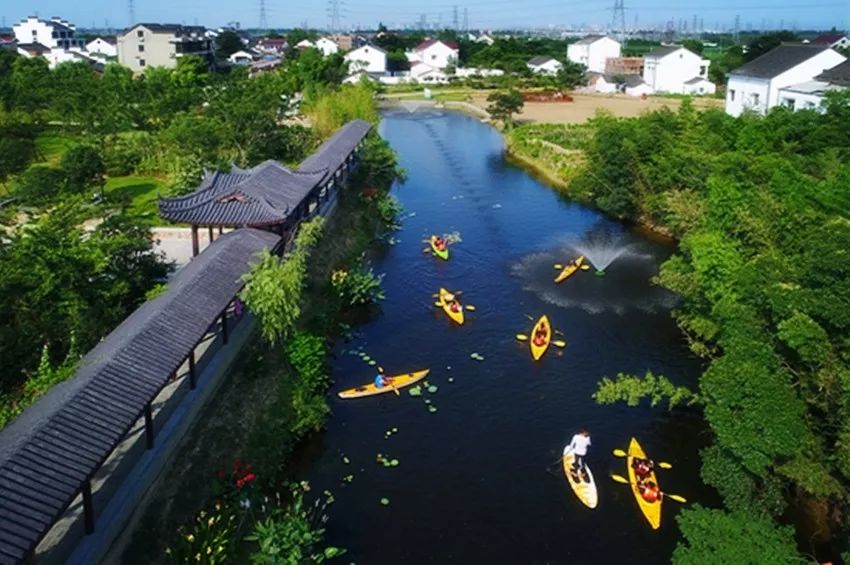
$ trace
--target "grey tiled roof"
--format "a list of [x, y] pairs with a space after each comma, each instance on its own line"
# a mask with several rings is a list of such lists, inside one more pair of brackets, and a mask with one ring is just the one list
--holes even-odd
[[535, 66], [539, 66], [544, 64], [552, 60], [556, 60], [552, 57], [548, 56], [537, 56], [528, 61], [528, 65]]
[[346, 124], [300, 165], [298, 171], [293, 171], [274, 161], [267, 161], [251, 169], [244, 170], [234, 166], [229, 173], [216, 172], [206, 176], [197, 191], [184, 196], [172, 198], [161, 198], [159, 202], [160, 216], [174, 222], [210, 226], [266, 226], [284, 223], [289, 214], [303, 201], [312, 190], [319, 186], [342, 165], [354, 149], [371, 130], [372, 125], [360, 119]]
[[815, 77], [816, 80], [823, 81], [838, 86], [850, 87], [850, 58], [842, 63], [832, 68], [827, 70]]
[[335, 134], [319, 147], [319, 149], [299, 165], [299, 171], [303, 172], [324, 171], [331, 175], [343, 164], [345, 160], [372, 129], [371, 123], [361, 120], [355, 120], [348, 123], [339, 130]]
[[0, 563], [22, 562], [73, 500], [141, 416], [146, 405], [156, 397], [211, 325], [244, 284], [241, 277], [249, 271], [257, 253], [278, 246], [281, 237], [261, 230], [243, 229], [222, 236], [174, 276], [165, 292], [141, 306], [84, 357], [74, 378], [55, 386], [0, 433]]
[[588, 45], [606, 37], [605, 35], [587, 35], [573, 44], [580, 45]]
[[826, 50], [830, 49], [830, 45], [818, 44], [783, 44], [732, 71], [729, 75], [735, 75], [769, 79], [777, 76], [791, 69]]

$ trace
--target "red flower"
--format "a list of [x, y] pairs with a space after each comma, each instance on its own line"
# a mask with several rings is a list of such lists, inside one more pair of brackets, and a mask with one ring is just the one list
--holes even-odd
[[243, 480], [244, 483], [248, 483], [252, 481], [256, 478], [256, 474], [254, 473], [248, 473], [248, 474], [244, 476], [242, 480]]
[[236, 484], [237, 488], [241, 489], [244, 485], [245, 484], [243, 480], [241, 479], [240, 479], [236, 481]]

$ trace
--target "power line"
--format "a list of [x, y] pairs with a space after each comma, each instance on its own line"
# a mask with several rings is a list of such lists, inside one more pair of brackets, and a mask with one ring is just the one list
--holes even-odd
[[330, 21], [330, 28], [333, 33], [339, 33], [340, 29], [341, 12], [340, 8], [341, 4], [341, 0], [329, 0], [327, 10]]
[[615, 0], [613, 11], [613, 16], [611, 29], [619, 38], [622, 42], [624, 40], [626, 31], [625, 16], [625, 11], [624, 0]]
[[129, 26], [135, 25], [136, 21], [135, 11], [134, 6], [134, 0], [128, 0], [128, 10], [129, 22]]

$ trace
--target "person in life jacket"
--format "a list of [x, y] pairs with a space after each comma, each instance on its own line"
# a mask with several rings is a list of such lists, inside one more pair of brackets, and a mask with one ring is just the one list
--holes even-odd
[[548, 327], [544, 321], [539, 327], [535, 333], [533, 340], [535, 345], [541, 346], [545, 345], [547, 336], [548, 338]]
[[641, 496], [646, 502], [653, 503], [658, 502], [663, 496], [657, 484], [654, 481], [649, 480], [639, 483], [637, 487]]
[[632, 467], [637, 477], [642, 478], [647, 477], [652, 471], [654, 467], [654, 462], [648, 459], [640, 458], [634, 458], [632, 462]]
[[445, 249], [446, 247], [446, 241], [440, 236], [435, 236], [434, 244], [435, 248], [441, 251]]

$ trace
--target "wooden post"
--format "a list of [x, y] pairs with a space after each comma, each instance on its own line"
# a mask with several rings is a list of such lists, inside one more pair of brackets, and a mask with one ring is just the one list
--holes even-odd
[[210, 245], [214, 240], [214, 234], [213, 227], [211, 226], [209, 226], [208, 230], [209, 240]]
[[146, 436], [146, 445], [148, 450], [153, 449], [155, 444], [155, 432], [152, 417], [151, 403], [147, 403], [144, 409], [145, 430]]
[[93, 533], [95, 529], [95, 519], [92, 500], [91, 484], [89, 480], [87, 480], [83, 483], [82, 490], [85, 530], [86, 534], [89, 535]]
[[228, 333], [227, 312], [227, 308], [225, 308], [221, 315], [222, 332], [223, 344], [228, 344], [229, 338]]
[[223, 226], [219, 226], [218, 229], [219, 236], [220, 235], [224, 234], [223, 233]]
[[195, 356], [194, 349], [189, 353], [189, 367], [190, 389], [195, 390], [197, 385], [196, 378]]
[[193, 257], [196, 257], [199, 253], [198, 229], [198, 226], [193, 224], [191, 228], [192, 232], [192, 243]]

